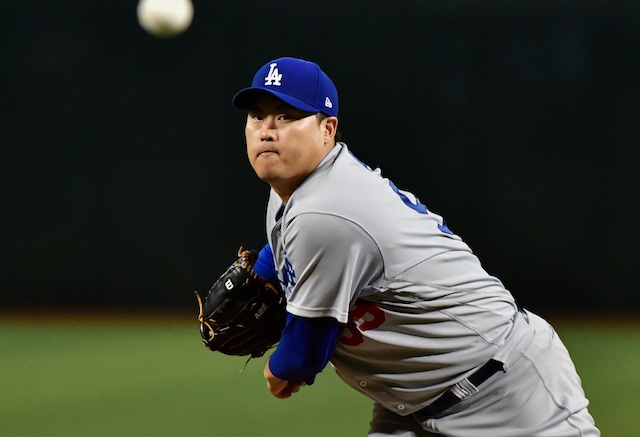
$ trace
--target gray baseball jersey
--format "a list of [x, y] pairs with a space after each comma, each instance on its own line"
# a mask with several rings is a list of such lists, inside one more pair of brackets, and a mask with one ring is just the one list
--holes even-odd
[[275, 192], [271, 192], [267, 210], [267, 238], [272, 248], [279, 279], [286, 293], [288, 312], [301, 317], [333, 317], [344, 325], [331, 363], [344, 381], [390, 410], [405, 416], [423, 407], [446, 388], [463, 379], [479, 366], [494, 356], [503, 344], [511, 328], [517, 308], [514, 299], [499, 280], [486, 272], [467, 244], [449, 230], [442, 217], [430, 211], [410, 193], [400, 190], [377, 170], [371, 170], [355, 158], [344, 143], [339, 143], [325, 158], [315, 171], [295, 190], [285, 206]]

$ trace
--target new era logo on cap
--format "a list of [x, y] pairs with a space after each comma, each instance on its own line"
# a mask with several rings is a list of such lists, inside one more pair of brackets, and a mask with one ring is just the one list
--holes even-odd
[[302, 59], [285, 57], [274, 60], [266, 64], [255, 74], [251, 87], [245, 88], [238, 92], [233, 99], [234, 106], [241, 109], [250, 109], [255, 98], [261, 93], [266, 92], [275, 96], [290, 105], [304, 111], [313, 113], [322, 112], [330, 116], [338, 116], [338, 97], [336, 88], [332, 81], [320, 68], [317, 64]]
[[325, 107], [328, 108], [332, 108], [333, 106], [333, 105], [330, 99], [328, 98], [330, 97], [326, 97], [325, 100]]

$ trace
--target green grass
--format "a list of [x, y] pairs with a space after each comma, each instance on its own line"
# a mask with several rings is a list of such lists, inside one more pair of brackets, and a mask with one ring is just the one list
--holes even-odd
[[201, 343], [195, 318], [188, 318], [183, 322], [145, 320], [133, 323], [131, 319], [101, 318], [92, 323], [67, 320], [35, 321], [0, 319], [0, 348], [2, 352], [0, 370], [0, 433], [3, 437], [56, 436], [173, 436], [208, 435], [220, 437], [366, 435], [370, 406], [366, 398], [343, 385], [328, 368], [318, 378], [316, 383], [288, 400], [279, 400], [269, 395], [262, 377], [263, 358], [250, 360], [243, 374], [239, 374], [247, 359], [209, 352]]
[[558, 324], [556, 328], [568, 349], [580, 374], [585, 392], [590, 402], [589, 409], [604, 437], [633, 437], [638, 435], [640, 431], [640, 349], [640, 318], [620, 324], [612, 324], [608, 322], [585, 322], [581, 324], [571, 323], [566, 325]]
[[[246, 359], [209, 352], [200, 342], [196, 320], [188, 317], [181, 320], [96, 317], [94, 321], [63, 318], [37, 321], [5, 316], [0, 321], [0, 434], [5, 437], [54, 436], [171, 436], [208, 435], [220, 437], [365, 436], [368, 428], [371, 401], [345, 386], [328, 367], [314, 384], [287, 400], [274, 399], [267, 391], [262, 378], [263, 358], [251, 360], [243, 374], [238, 375]], [[557, 327], [575, 361], [591, 404], [590, 409], [605, 436], [635, 436], [640, 428], [640, 402], [637, 395], [640, 391], [640, 326], [606, 327], [582, 324], [568, 324]]]

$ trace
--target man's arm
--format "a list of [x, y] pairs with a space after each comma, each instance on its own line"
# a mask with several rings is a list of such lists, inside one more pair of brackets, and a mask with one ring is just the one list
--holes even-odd
[[313, 384], [315, 377], [326, 365], [330, 359], [335, 348], [340, 326], [337, 320], [329, 317], [319, 318], [303, 318], [288, 314], [287, 321], [278, 346], [265, 365], [264, 374], [268, 388], [273, 395], [279, 398], [286, 398], [297, 392], [302, 385]]
[[258, 259], [253, 267], [256, 274], [269, 281], [277, 281], [277, 273], [275, 267], [272, 250], [269, 244], [266, 244], [260, 251], [258, 255]]

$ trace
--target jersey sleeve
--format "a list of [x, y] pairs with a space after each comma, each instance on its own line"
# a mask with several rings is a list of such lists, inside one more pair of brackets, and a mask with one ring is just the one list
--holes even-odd
[[373, 238], [355, 223], [337, 216], [318, 213], [307, 213], [296, 216], [287, 226], [287, 240], [283, 242], [287, 264], [289, 280], [287, 286], [287, 311], [295, 316], [308, 318], [331, 317], [342, 323], [347, 323], [350, 307], [363, 292], [369, 289], [382, 277], [383, 271], [382, 256]]
[[269, 360], [269, 367], [274, 376], [285, 380], [297, 382], [304, 382], [309, 385], [313, 384], [316, 374], [322, 371], [330, 359], [335, 348], [340, 326], [334, 318], [317, 318], [311, 319], [301, 318], [288, 314], [286, 324], [279, 343]]
[[268, 243], [260, 251], [256, 262], [254, 266], [254, 270], [258, 275], [267, 280], [272, 281], [277, 278], [277, 273], [275, 268], [272, 250]]

